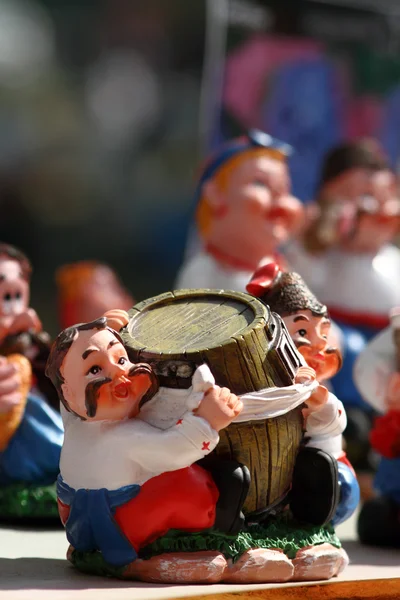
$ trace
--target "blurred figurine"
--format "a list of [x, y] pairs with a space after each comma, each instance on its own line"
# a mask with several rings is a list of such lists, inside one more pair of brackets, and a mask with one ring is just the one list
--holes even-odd
[[196, 194], [198, 199], [197, 222], [204, 249], [188, 259], [181, 269], [174, 288], [216, 288], [244, 291], [247, 283], [261, 261], [278, 259], [278, 252], [281, 246], [303, 226], [303, 208], [301, 202], [290, 193], [290, 180], [286, 161], [292, 147], [260, 131], [255, 130], [242, 138], [233, 140], [226, 145], [206, 163], [198, 183]]
[[63, 329], [78, 323], [90, 322], [111, 309], [129, 310], [134, 304], [134, 300], [121, 284], [116, 274], [109, 266], [93, 261], [83, 261], [66, 265], [58, 269], [56, 276], [56, 280], [58, 292], [59, 320]]
[[[326, 306], [319, 302], [297, 273], [281, 271], [275, 262], [261, 267], [256, 271], [247, 287], [247, 291], [263, 300], [272, 310], [281, 316], [298, 350], [309, 366], [314, 370], [319, 383], [326, 382], [339, 371], [342, 362], [340, 351], [331, 345], [331, 322]], [[346, 415], [342, 402], [321, 384], [307, 403], [307, 408], [303, 410], [305, 421], [306, 448], [316, 448], [330, 454], [337, 460], [340, 491], [340, 500], [332, 522], [335, 526], [347, 520], [357, 508], [360, 496], [358, 483], [353, 469], [344, 452], [342, 435], [347, 423]], [[302, 474], [303, 480], [308, 475], [314, 481], [315, 475], [309, 468]]]
[[400, 309], [394, 309], [391, 313], [391, 325], [370, 342], [357, 359], [354, 374], [355, 382], [364, 398], [368, 402], [382, 415], [376, 418], [370, 437], [371, 444], [381, 457], [374, 482], [376, 495], [365, 502], [360, 513], [358, 521], [358, 531], [361, 542], [368, 544], [400, 548]]
[[288, 248], [287, 256], [291, 267], [301, 275], [323, 303], [327, 305], [331, 317], [341, 330], [340, 344], [343, 354], [343, 368], [332, 380], [333, 389], [346, 406], [349, 422], [347, 433], [349, 455], [356, 468], [371, 468], [371, 460], [367, 438], [370, 425], [370, 408], [362, 399], [353, 381], [353, 368], [355, 359], [367, 342], [388, 324], [388, 313], [391, 307], [400, 304], [400, 281], [397, 275], [400, 269], [400, 250], [390, 243], [400, 230], [400, 206], [395, 177], [388, 165], [377, 142], [373, 140], [363, 140], [343, 144], [333, 149], [326, 157], [322, 169], [321, 182], [316, 202], [313, 206], [314, 218], [307, 230], [301, 243], [294, 243]]
[[40, 512], [40, 493], [35, 495], [37, 486], [46, 486], [55, 482], [59, 468], [59, 460], [63, 437], [62, 421], [59, 413], [51, 408], [39, 389], [38, 382], [34, 377], [38, 372], [44, 375], [44, 364], [48, 347], [48, 338], [41, 332], [42, 326], [35, 311], [29, 307], [29, 288], [31, 268], [28, 259], [14, 247], [3, 244], [0, 247], [0, 516], [47, 516], [47, 507], [43, 506], [43, 513]]

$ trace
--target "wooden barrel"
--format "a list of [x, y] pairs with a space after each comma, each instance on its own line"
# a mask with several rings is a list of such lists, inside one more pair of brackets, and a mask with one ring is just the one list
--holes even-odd
[[[197, 366], [208, 363], [218, 385], [228, 387], [238, 395], [270, 387], [291, 385], [301, 361], [281, 319], [258, 299], [244, 293], [218, 290], [179, 290], [148, 299], [134, 306], [130, 312], [130, 321], [122, 334], [131, 362], [148, 362], [153, 368], [162, 386], [188, 389], [191, 384], [191, 378]], [[244, 509], [246, 515], [262, 511], [276, 502], [289, 488], [296, 456], [302, 437], [302, 421], [300, 408], [287, 414], [273, 419], [233, 424], [220, 433], [220, 442], [214, 452], [221, 457], [232, 458], [248, 466], [251, 474], [251, 486]]]

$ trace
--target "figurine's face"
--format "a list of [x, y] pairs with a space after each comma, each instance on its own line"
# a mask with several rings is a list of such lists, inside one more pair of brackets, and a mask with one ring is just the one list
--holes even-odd
[[[88, 420], [120, 420], [134, 417], [138, 414], [140, 401], [151, 386], [150, 375], [145, 373], [135, 374], [135, 366], [129, 361], [124, 347], [110, 330], [98, 330], [80, 331], [64, 359], [61, 368], [61, 373], [65, 381], [62, 385], [62, 392], [69, 406], [75, 413]], [[94, 416], [88, 416], [88, 407], [92, 407], [92, 412]]]
[[346, 228], [347, 232], [340, 244], [349, 251], [374, 252], [393, 239], [400, 230], [400, 200], [397, 193], [395, 175], [388, 170], [373, 172], [366, 169], [357, 168], [348, 170], [333, 181], [327, 184], [325, 192], [331, 204], [339, 203], [346, 204], [346, 210], [349, 217], [349, 224]]
[[241, 160], [230, 172], [222, 189], [211, 181], [208, 186], [208, 195], [217, 209], [210, 229], [209, 241], [219, 246], [223, 244], [229, 245], [231, 250], [233, 239], [249, 261], [257, 264], [263, 257], [274, 252], [278, 246], [285, 242], [302, 221], [303, 211], [301, 203], [290, 194], [290, 181], [286, 163], [266, 154], [251, 154]]
[[296, 312], [283, 318], [290, 335], [299, 351], [303, 356], [308, 365], [314, 369], [318, 380], [322, 381], [332, 376], [338, 369], [340, 365], [340, 361], [337, 351], [331, 348], [331, 323], [329, 318], [314, 315], [309, 309]]
[[63, 295], [63, 289], [60, 287], [61, 315], [62, 327], [66, 328], [74, 324], [79, 322], [83, 323], [90, 322], [111, 309], [118, 308], [122, 310], [128, 310], [133, 306], [134, 302], [133, 298], [126, 292], [118, 280], [112, 269], [105, 265], [96, 265], [89, 274], [85, 272], [84, 276], [81, 278], [77, 275], [77, 280], [74, 284], [74, 294], [72, 300], [67, 300]]
[[29, 283], [23, 276], [19, 262], [6, 257], [0, 257], [0, 325], [6, 329], [10, 327], [16, 316], [24, 312], [27, 308], [29, 304]]

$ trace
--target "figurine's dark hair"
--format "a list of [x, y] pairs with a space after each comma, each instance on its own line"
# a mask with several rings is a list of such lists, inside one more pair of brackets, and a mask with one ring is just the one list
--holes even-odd
[[0, 257], [5, 256], [9, 258], [18, 262], [21, 268], [21, 272], [24, 279], [29, 282], [31, 277], [32, 267], [30, 262], [24, 253], [17, 248], [11, 245], [3, 243], [0, 243]]
[[373, 139], [366, 138], [358, 140], [342, 143], [329, 151], [326, 155], [323, 162], [321, 175], [320, 188], [327, 183], [349, 169], [359, 167], [368, 169], [372, 171], [377, 171], [390, 168], [387, 160], [382, 149], [377, 141]]
[[62, 386], [64, 379], [60, 370], [65, 357], [71, 346], [78, 336], [80, 331], [85, 331], [95, 329], [99, 330], [103, 329], [107, 329], [112, 332], [122, 344], [122, 339], [116, 331], [108, 327], [106, 317], [102, 317], [88, 323], [78, 324], [67, 328], [60, 333], [54, 342], [51, 348], [50, 354], [47, 361], [45, 373], [55, 387], [61, 402], [68, 411], [73, 412], [65, 398], [62, 391]]
[[299, 274], [292, 272], [280, 272], [274, 280], [270, 288], [261, 297], [262, 301], [269, 306], [271, 310], [283, 317], [294, 313], [301, 310], [310, 310], [314, 316], [328, 316], [327, 307], [318, 301]]

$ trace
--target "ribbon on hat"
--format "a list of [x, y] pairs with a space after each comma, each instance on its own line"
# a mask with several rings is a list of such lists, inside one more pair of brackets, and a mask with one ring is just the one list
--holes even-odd
[[252, 278], [246, 287], [247, 292], [254, 296], [259, 297], [263, 296], [271, 287], [280, 271], [280, 268], [276, 262], [272, 262], [259, 267], [255, 272]]

